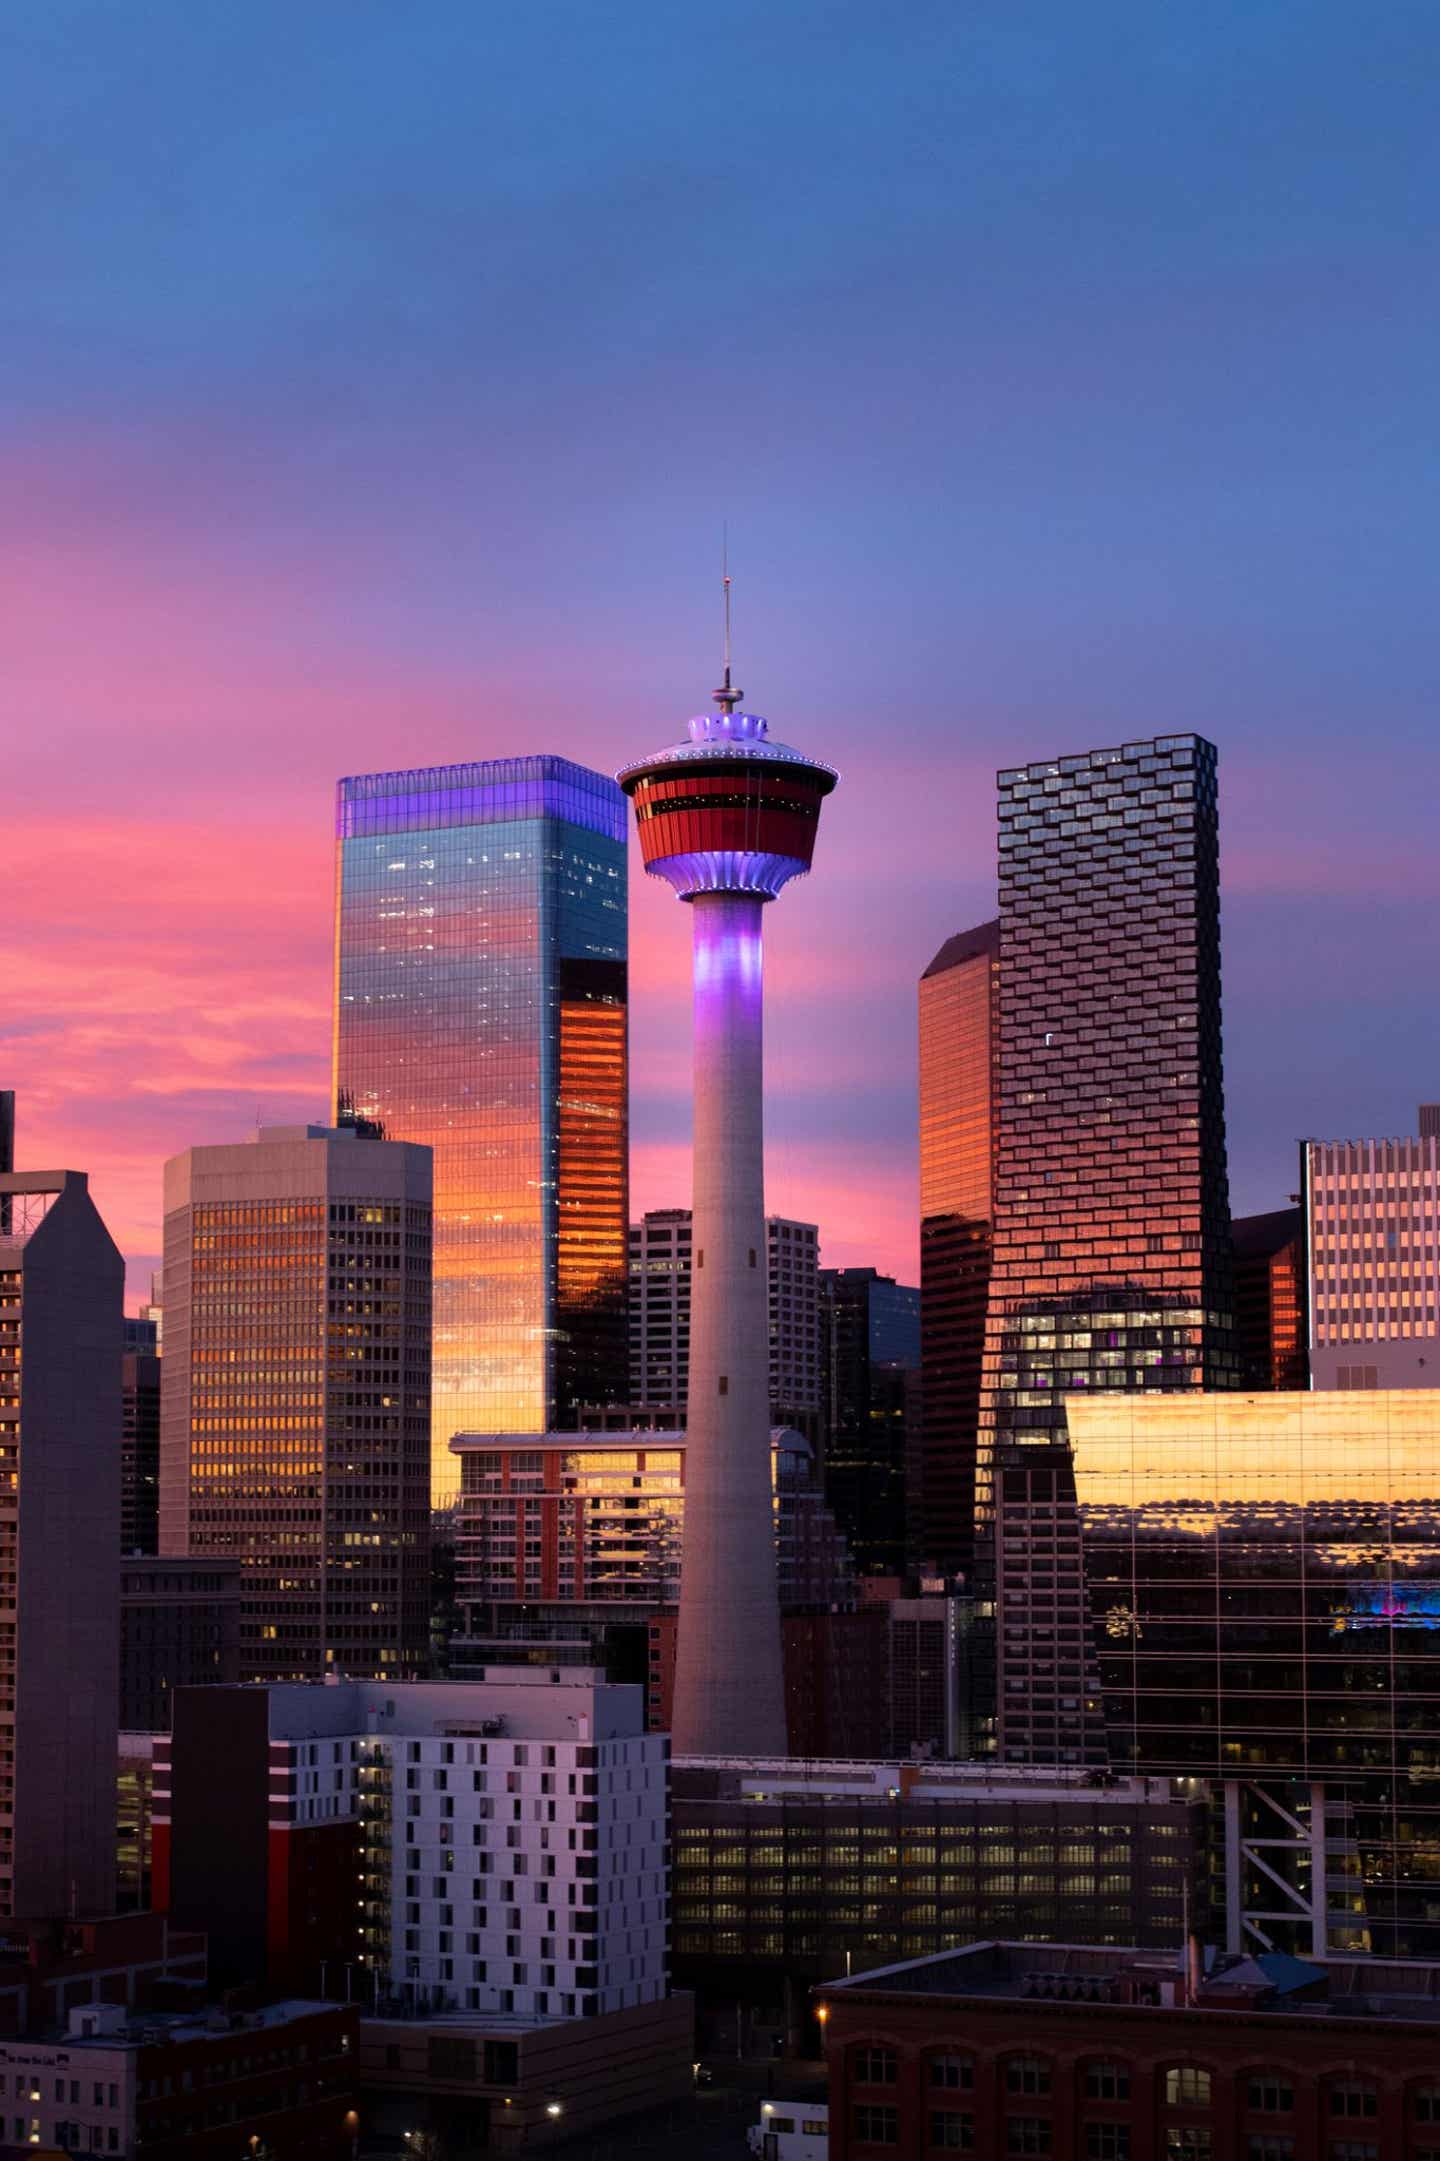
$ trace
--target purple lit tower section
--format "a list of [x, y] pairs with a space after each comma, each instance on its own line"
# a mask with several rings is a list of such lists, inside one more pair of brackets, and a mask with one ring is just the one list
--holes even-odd
[[766, 720], [741, 711], [728, 666], [715, 712], [690, 721], [687, 739], [621, 771], [617, 781], [633, 801], [646, 871], [667, 881], [693, 911], [694, 962], [693, 1252], [685, 1527], [672, 1740], [677, 1754], [785, 1754], [787, 1744], [771, 1486], [766, 1233], [763, 1190], [762, 911], [791, 878], [809, 871], [821, 803], [837, 782], [834, 771], [769, 738]]

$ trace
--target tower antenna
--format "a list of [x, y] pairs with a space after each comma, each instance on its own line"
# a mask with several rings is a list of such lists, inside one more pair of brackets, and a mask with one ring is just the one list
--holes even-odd
[[722, 582], [724, 627], [723, 650], [723, 681], [721, 687], [712, 694], [715, 702], [728, 717], [743, 698], [743, 692], [732, 684], [731, 647], [731, 581], [728, 569], [728, 520], [722, 523]]

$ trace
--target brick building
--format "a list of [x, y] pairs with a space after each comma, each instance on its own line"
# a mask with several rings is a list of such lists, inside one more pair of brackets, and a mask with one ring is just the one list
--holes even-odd
[[1187, 1975], [1180, 1954], [989, 1941], [826, 1985], [820, 1995], [830, 2079], [830, 2161], [924, 2161], [943, 2153], [1046, 2156], [1052, 2161], [1431, 2161], [1440, 2150], [1440, 2010], [1432, 1968], [1377, 1960], [1330, 1959], [1310, 1964], [1276, 1953], [1202, 1969], [1198, 1950]]

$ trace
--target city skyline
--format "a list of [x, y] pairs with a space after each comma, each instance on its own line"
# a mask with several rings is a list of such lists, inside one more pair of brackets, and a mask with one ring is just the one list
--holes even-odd
[[[993, 914], [992, 774], [1080, 743], [1195, 730], [1222, 751], [1228, 1106], [1236, 1209], [1284, 1205], [1297, 1135], [1401, 1132], [1440, 1055], [1427, 987], [1427, 924], [1440, 895], [1426, 812], [1437, 778], [1428, 460], [1437, 300], [1420, 212], [1440, 177], [1426, 87], [1440, 24], [1281, 7], [1176, 17], [1130, 8], [1107, 40], [1074, 8], [866, 11], [731, 10], [725, 42], [648, 4], [507, 26], [504, 113], [484, 91], [493, 57], [472, 10], [441, 0], [422, 23], [323, 4], [298, 25], [267, 0], [218, 30], [158, 0], [140, 32], [59, 1], [16, 26], [5, 70], [20, 164], [8, 219], [27, 319], [12, 331], [0, 438], [12, 907], [0, 1068], [20, 1094], [21, 1161], [85, 1165], [140, 1292], [158, 1251], [158, 1165], [171, 1151], [326, 1110], [330, 790], [341, 773], [547, 751], [605, 771], [674, 725], [677, 687], [714, 680], [721, 522], [729, 519], [740, 680], [803, 741], [825, 736], [846, 779], [829, 834], [862, 874], [848, 893], [796, 892], [772, 942], [771, 1206], [822, 1226], [828, 1265], [871, 1262], [914, 1281], [913, 980], [946, 937]], [[633, 891], [635, 1208], [683, 1204], [687, 1056], [663, 894]], [[719, 177], [699, 115], [741, 111], [766, 153]], [[719, 360], [707, 328], [719, 291], [737, 334]]]

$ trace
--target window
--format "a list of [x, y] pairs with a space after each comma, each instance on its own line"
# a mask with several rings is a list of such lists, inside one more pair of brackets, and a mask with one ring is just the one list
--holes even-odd
[[1048, 2155], [1051, 2151], [1051, 2126], [1049, 2120], [1044, 2118], [1011, 2116], [1007, 2121], [1006, 2129], [1007, 2135], [1006, 2152], [1011, 2155], [1032, 2156]]
[[1380, 2161], [1380, 2149], [1378, 2143], [1372, 2141], [1346, 2139], [1333, 2142], [1328, 2149], [1327, 2161]]
[[1248, 2107], [1253, 2111], [1263, 2113], [1288, 2113], [1293, 2109], [1294, 2101], [1293, 2083], [1289, 2073], [1266, 2070], [1250, 2074], [1247, 2093]]
[[1028, 2055], [1012, 2057], [1005, 2064], [1005, 2090], [1012, 2094], [1038, 2095], [1049, 2094], [1051, 2087], [1051, 2072], [1048, 2060], [1037, 2056]]
[[1085, 2154], [1088, 2161], [1128, 2161], [1131, 2153], [1130, 2128], [1126, 2123], [1090, 2122], [1085, 2127]]
[[854, 2138], [859, 2143], [894, 2145], [898, 2143], [898, 2110], [894, 2106], [862, 2104], [855, 2108], [853, 2118]]
[[1167, 2126], [1163, 2151], [1166, 2161], [1211, 2161], [1212, 2144], [1210, 2128], [1192, 2125]]
[[854, 2053], [852, 2075], [855, 2082], [861, 2084], [895, 2084], [897, 2075], [897, 2060], [894, 2051], [877, 2044], [862, 2044]]
[[1211, 2099], [1211, 2075], [1209, 2071], [1194, 2066], [1174, 2066], [1167, 2070], [1165, 2076], [1165, 2100], [1171, 2105], [1209, 2106]]
[[1356, 2079], [1346, 2079], [1331, 2085], [1329, 2099], [1329, 2112], [1332, 2117], [1357, 2118], [1372, 2118], [1377, 2114], [1378, 2102], [1376, 2086], [1368, 2082]]
[[1128, 2065], [1114, 2060], [1097, 2060], [1085, 2065], [1085, 2094], [1087, 2099], [1110, 2100], [1127, 2100], [1130, 2093], [1130, 2074]]
[[972, 2090], [974, 2082], [973, 2059], [963, 2055], [946, 2054], [932, 2057], [930, 2061], [929, 2078], [932, 2085], [952, 2090]]
[[1294, 2161], [1295, 2149], [1294, 2140], [1289, 2134], [1267, 2133], [1250, 2134], [1246, 2148], [1246, 2161]]
[[1413, 2090], [1411, 2099], [1416, 2122], [1440, 2124], [1440, 2085], [1426, 2085]]
[[930, 2143], [933, 2148], [943, 2151], [975, 2152], [974, 2118], [970, 2114], [952, 2110], [933, 2110], [930, 2117]]

